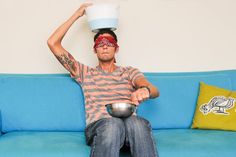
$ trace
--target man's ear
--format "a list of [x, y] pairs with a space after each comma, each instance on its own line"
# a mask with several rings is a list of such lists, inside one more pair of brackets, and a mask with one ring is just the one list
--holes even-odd
[[93, 52], [96, 54], [97, 53], [96, 48], [93, 48]]
[[115, 51], [115, 53], [118, 53], [119, 51], [119, 47], [117, 47]]

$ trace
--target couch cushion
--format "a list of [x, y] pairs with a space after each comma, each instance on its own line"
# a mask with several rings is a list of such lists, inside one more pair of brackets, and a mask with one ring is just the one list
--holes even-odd
[[177, 73], [170, 75], [148, 75], [147, 79], [156, 86], [157, 86], [160, 92], [160, 97], [156, 99], [146, 101], [141, 104], [138, 109], [138, 114], [143, 117], [144, 117], [150, 121], [154, 129], [167, 128], [189, 128], [191, 125], [196, 105], [198, 96], [199, 86], [200, 81], [204, 81], [204, 82], [219, 86], [223, 88], [231, 89], [231, 82], [229, 77], [225, 74], [217, 74], [207, 73], [196, 75], [194, 72], [193, 74], [189, 73], [183, 76]]
[[38, 130], [71, 131], [80, 131], [84, 130], [85, 124], [84, 101], [82, 92], [80, 86], [72, 79], [67, 75], [5, 75], [0, 76], [0, 108], [2, 112], [2, 126], [3, 132], [7, 132], [17, 130]]
[[[156, 142], [158, 151], [160, 157], [223, 157], [221, 156], [230, 157], [235, 157], [236, 132], [225, 131], [205, 130], [177, 129], [169, 129], [167, 130], [157, 130], [153, 131], [153, 136]], [[4, 135], [0, 137], [0, 156], [13, 157], [71, 157], [89, 157], [90, 147], [85, 144], [85, 138], [83, 132], [11, 132]], [[130, 157], [130, 152], [121, 152], [121, 157]]]
[[153, 134], [154, 134], [154, 137], [157, 142], [157, 146], [159, 154], [160, 157], [235, 157], [236, 140], [236, 132], [225, 131], [205, 130], [178, 129], [171, 129], [169, 130], [155, 130]]
[[[46, 74], [41, 75], [37, 74], [29, 75], [31, 74], [8, 74], [0, 74], [0, 108], [2, 111], [3, 132], [7, 132], [17, 130], [69, 131], [80, 131], [84, 130], [85, 124], [84, 101], [82, 92], [80, 86], [66, 74]], [[231, 86], [236, 89], [236, 81], [232, 79], [236, 77], [236, 71], [221, 71], [219, 72], [184, 73], [144, 73], [150, 81], [159, 88], [161, 95], [158, 99], [150, 100], [141, 104], [138, 111], [140, 115], [151, 121], [153, 128], [188, 128], [191, 124], [196, 103], [199, 84], [200, 81], [204, 81], [211, 84], [224, 88], [231, 89]]]
[[226, 74], [231, 78], [231, 82], [232, 88], [233, 89], [230, 89], [235, 91], [236, 89], [236, 70], [226, 70], [224, 71], [220, 71], [217, 73], [222, 73]]
[[[90, 153], [90, 147], [86, 145], [84, 132], [11, 132], [7, 133], [0, 137], [0, 156], [3, 157], [66, 157], [88, 157]], [[121, 153], [120, 153], [122, 157], [131, 157], [129, 149], [122, 149]]]
[[236, 91], [233, 91], [222, 88], [217, 88], [219, 87], [209, 85], [202, 82], [200, 84], [200, 88], [197, 105], [193, 121], [192, 128], [211, 129], [227, 130], [231, 130], [236, 131]]
[[86, 145], [84, 136], [84, 132], [12, 132], [4, 134], [0, 138], [0, 156], [3, 157], [66, 157], [89, 157], [90, 147]]

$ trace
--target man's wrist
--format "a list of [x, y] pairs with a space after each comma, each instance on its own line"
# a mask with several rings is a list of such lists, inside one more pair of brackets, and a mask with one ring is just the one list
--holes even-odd
[[75, 21], [84, 15], [79, 14], [75, 12], [71, 17], [72, 20]]

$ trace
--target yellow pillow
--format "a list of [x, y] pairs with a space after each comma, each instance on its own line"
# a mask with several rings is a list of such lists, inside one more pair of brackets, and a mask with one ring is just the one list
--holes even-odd
[[200, 88], [197, 105], [192, 125], [192, 128], [206, 129], [210, 129], [229, 130], [236, 131], [236, 91], [232, 91], [221, 88], [214, 86], [208, 85], [202, 82], [200, 82]]

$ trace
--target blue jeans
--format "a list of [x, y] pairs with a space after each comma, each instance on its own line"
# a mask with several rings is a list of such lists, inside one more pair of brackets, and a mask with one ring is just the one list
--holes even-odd
[[111, 117], [113, 118], [107, 118], [101, 119], [87, 126], [85, 133], [86, 135], [86, 140], [87, 144], [91, 146], [91, 150], [90, 157], [119, 157], [119, 153], [121, 148], [125, 145], [130, 147], [130, 152], [131, 150], [132, 157], [158, 157], [158, 154], [156, 148], [155, 142], [152, 136], [152, 132], [150, 124], [146, 119], [136, 116], [131, 116], [124, 119], [117, 118]]

